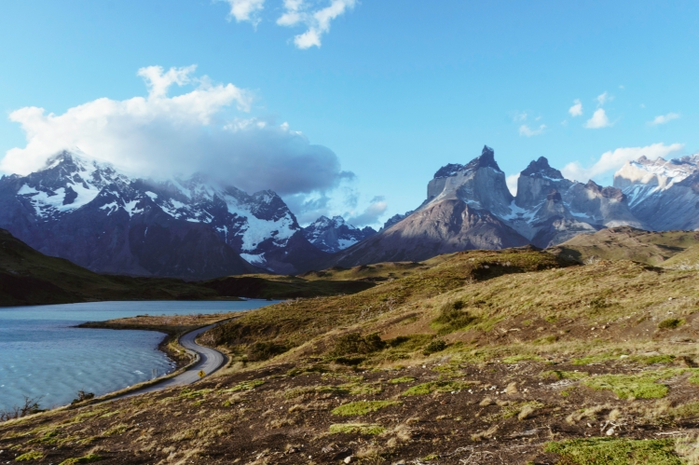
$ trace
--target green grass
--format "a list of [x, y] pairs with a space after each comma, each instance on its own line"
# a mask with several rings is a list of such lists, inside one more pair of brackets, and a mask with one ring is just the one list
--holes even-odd
[[32, 451], [34, 450], [27, 452], [16, 457], [14, 460], [19, 462], [22, 461], [26, 461], [39, 460], [43, 458], [44, 454], [38, 451]]
[[448, 392], [457, 391], [468, 388], [468, 384], [457, 381], [432, 381], [434, 382], [423, 383], [412, 387], [403, 392], [402, 395], [406, 396], [421, 395], [426, 395], [435, 392]]
[[684, 324], [686, 320], [682, 319], [674, 318], [669, 318], [662, 321], [658, 324], [658, 328], [661, 329], [674, 329]]
[[248, 391], [252, 390], [261, 385], [265, 384], [265, 382], [261, 380], [253, 380], [249, 381], [245, 381], [241, 382], [230, 388], [219, 391], [219, 393], [231, 393], [243, 391]]
[[103, 460], [103, 457], [97, 454], [89, 454], [82, 457], [74, 458], [70, 458], [63, 461], [58, 464], [60, 465], [70, 465], [97, 462]]
[[503, 363], [510, 364], [515, 364], [521, 361], [532, 361], [543, 362], [544, 360], [540, 356], [532, 354], [518, 354], [520, 355], [515, 355], [504, 357], [502, 360]]
[[342, 405], [332, 410], [331, 414], [345, 416], [356, 416], [365, 415], [369, 413], [374, 412], [387, 407], [402, 404], [402, 402], [396, 401], [357, 401]]
[[347, 423], [343, 424], [333, 424], [329, 426], [329, 434], [350, 434], [373, 435], [378, 435], [384, 432], [385, 428], [380, 425], [376, 424], [352, 423]]
[[401, 377], [392, 379], [388, 381], [391, 384], [397, 384], [414, 382], [416, 378], [412, 377], [406, 376], [405, 377]]
[[657, 372], [646, 372], [634, 375], [614, 374], [599, 375], [584, 380], [583, 383], [589, 387], [598, 390], [612, 390], [620, 399], [635, 398], [661, 398], [667, 395], [669, 388], [662, 384], [656, 382], [665, 376]]
[[553, 377], [558, 380], [567, 379], [577, 380], [585, 378], [589, 375], [587, 372], [567, 371], [559, 370], [548, 370], [550, 371], [545, 371], [541, 373], [541, 377]]
[[561, 463], [568, 465], [643, 465], [647, 464], [660, 465], [682, 465], [683, 461], [674, 453], [674, 441], [670, 439], [642, 440], [607, 438], [590, 438], [588, 439], [577, 439], [548, 443], [545, 447], [546, 452], [559, 454], [562, 458]]

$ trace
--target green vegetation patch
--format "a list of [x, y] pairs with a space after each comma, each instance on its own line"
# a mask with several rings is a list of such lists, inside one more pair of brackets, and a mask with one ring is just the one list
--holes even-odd
[[14, 460], [19, 462], [20, 461], [24, 461], [39, 460], [43, 458], [44, 454], [38, 451], [33, 450], [26, 453], [20, 455], [15, 458]]
[[459, 330], [464, 329], [478, 321], [478, 317], [473, 315], [465, 309], [465, 303], [461, 300], [456, 300], [445, 304], [441, 307], [439, 316], [432, 321], [432, 327], [437, 330], [438, 334], [443, 335]]
[[374, 333], [363, 336], [359, 333], [348, 333], [337, 338], [332, 354], [336, 356], [341, 356], [351, 354], [369, 354], [384, 349], [386, 344], [377, 333]]
[[193, 390], [189, 388], [184, 388], [180, 393], [180, 397], [191, 399], [201, 397], [213, 391], [212, 390], [212, 389]]
[[395, 378], [388, 381], [391, 384], [397, 384], [414, 382], [416, 378], [408, 376], [404, 376], [404, 377]]
[[650, 365], [658, 363], [664, 363], [662, 364], [672, 363], [676, 357], [672, 355], [636, 355], [631, 357], [630, 356], [630, 360], [647, 365]]
[[384, 432], [385, 428], [378, 424], [349, 423], [343, 424], [333, 424], [329, 426], [329, 434], [351, 434], [374, 435], [378, 435]]
[[70, 465], [87, 463], [91, 463], [103, 460], [103, 457], [97, 454], [89, 454], [82, 457], [74, 458], [70, 458], [63, 461], [58, 464], [60, 465]]
[[682, 319], [673, 318], [669, 318], [662, 321], [658, 324], [658, 328], [661, 329], [674, 329], [684, 324], [686, 320]]
[[669, 388], [666, 385], [657, 383], [659, 379], [667, 377], [658, 372], [647, 372], [634, 375], [610, 374], [595, 376], [585, 380], [582, 382], [587, 386], [597, 390], [612, 390], [620, 399], [635, 398], [661, 398], [666, 396]]
[[562, 463], [573, 465], [640, 465], [644, 464], [665, 465], [683, 465], [682, 461], [674, 451], [674, 441], [670, 439], [650, 440], [639, 440], [608, 438], [591, 438], [587, 439], [577, 439], [548, 443], [545, 448], [546, 452], [555, 453], [562, 456]]
[[578, 380], [586, 377], [590, 375], [586, 372], [571, 371], [555, 370], [541, 372], [541, 376], [546, 378], [548, 377], [552, 377], [558, 380], [569, 379]]
[[580, 358], [573, 358], [573, 365], [586, 365], [598, 363], [602, 363], [607, 361], [617, 359], [620, 355], [613, 353], [606, 353], [602, 354], [599, 354], [587, 356]]
[[447, 348], [446, 342], [440, 339], [437, 339], [432, 341], [424, 348], [423, 353], [425, 355], [429, 355], [433, 353], [440, 352]]
[[234, 386], [230, 388], [219, 391], [219, 393], [231, 393], [243, 391], [248, 391], [252, 390], [261, 385], [265, 384], [265, 382], [261, 380], [251, 380], [249, 381], [245, 381], [241, 382]]
[[503, 363], [510, 364], [514, 364], [518, 363], [522, 361], [532, 361], [543, 362], [544, 360], [543, 358], [537, 355], [533, 354], [518, 354], [520, 355], [515, 355], [504, 357], [502, 360]]
[[402, 404], [400, 401], [358, 401], [342, 405], [334, 409], [331, 413], [335, 415], [352, 416], [365, 415], [369, 413], [374, 412], [387, 407]]
[[432, 381], [434, 382], [423, 383], [412, 387], [402, 393], [403, 396], [420, 395], [425, 395], [434, 392], [446, 392], [457, 391], [468, 388], [468, 384], [463, 382], [455, 381]]

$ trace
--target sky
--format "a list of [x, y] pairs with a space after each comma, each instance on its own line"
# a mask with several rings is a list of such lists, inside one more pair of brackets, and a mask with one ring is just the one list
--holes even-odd
[[26, 174], [41, 168], [49, 156], [63, 149], [78, 150], [86, 157], [110, 163], [130, 174], [158, 178], [189, 175], [199, 171], [249, 192], [271, 188], [282, 196], [303, 225], [321, 216], [341, 215], [357, 226], [379, 226], [390, 216], [416, 208], [425, 199], [427, 183], [443, 164], [469, 162], [487, 143], [514, 190], [517, 176], [532, 160], [544, 156], [569, 179], [611, 185], [614, 171], [638, 156], [674, 158], [699, 152], [699, 1], [574, 2], [546, 1], [288, 0], [6, 0], [0, 20], [0, 174]]

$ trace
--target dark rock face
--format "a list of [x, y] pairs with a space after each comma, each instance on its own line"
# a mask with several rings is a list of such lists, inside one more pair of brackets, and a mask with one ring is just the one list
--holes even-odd
[[45, 169], [23, 177], [15, 175], [0, 178], [0, 226], [43, 253], [68, 259], [93, 271], [108, 273], [200, 279], [261, 271], [259, 267], [285, 273], [306, 271], [305, 260], [321, 258], [326, 255], [305, 240], [296, 219], [280, 197], [270, 190], [250, 195], [231, 186], [219, 186], [199, 174], [185, 180], [175, 180], [162, 183], [139, 179], [130, 179], [108, 166], [86, 161], [68, 152], [63, 152], [49, 160]]
[[330, 219], [322, 215], [320, 218], [303, 229], [303, 235], [309, 242], [321, 250], [328, 253], [334, 253], [347, 248], [377, 233], [373, 228], [367, 227], [360, 229], [352, 225], [346, 223], [344, 219], [340, 216], [336, 216]]

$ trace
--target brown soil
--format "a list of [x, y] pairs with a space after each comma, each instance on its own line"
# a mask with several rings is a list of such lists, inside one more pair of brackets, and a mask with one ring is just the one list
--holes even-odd
[[[45, 457], [36, 463], [54, 463], [95, 453], [101, 456], [104, 464], [197, 463], [215, 464], [232, 463], [281, 464], [342, 463], [345, 458], [363, 463], [421, 463], [430, 459], [439, 464], [484, 463], [555, 463], [556, 456], [542, 452], [546, 441], [607, 435], [639, 439], [665, 437], [699, 427], [698, 421], [672, 417], [668, 412], [699, 397], [699, 387], [680, 377], [673, 380], [669, 396], [663, 399], [620, 400], [612, 391], [591, 389], [574, 380], [541, 374], [547, 371], [601, 373], [636, 373], [635, 366], [613, 362], [588, 366], [536, 362], [467, 364], [455, 364], [437, 359], [423, 365], [381, 370], [357, 371], [336, 365], [308, 365], [303, 369], [287, 364], [212, 378], [185, 389], [175, 389], [76, 410], [56, 412], [1, 425], [0, 460], [10, 460], [27, 451], [41, 451]], [[366, 415], [341, 416], [331, 413], [337, 406], [360, 400], [391, 400], [401, 402]], [[381, 434], [342, 433], [330, 434], [331, 425], [347, 423], [376, 424], [385, 429]], [[403, 395], [410, 388], [429, 382], [442, 383], [446, 391], [419, 395]], [[254, 380], [264, 384], [239, 383]], [[403, 377], [402, 383], [390, 382]]]

